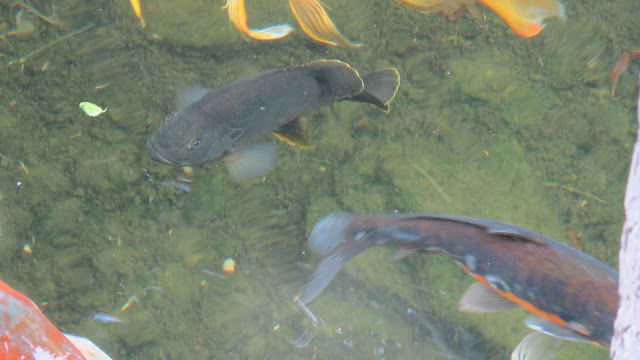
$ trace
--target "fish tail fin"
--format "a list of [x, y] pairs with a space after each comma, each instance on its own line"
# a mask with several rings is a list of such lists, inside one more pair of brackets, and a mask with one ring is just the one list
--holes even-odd
[[328, 285], [346, 263], [352, 258], [369, 247], [375, 244], [363, 241], [357, 236], [351, 236], [350, 231], [353, 219], [356, 215], [341, 213], [335, 213], [327, 216], [317, 222], [312, 231], [309, 240], [309, 245], [310, 249], [314, 255], [322, 257], [310, 280], [294, 301], [303, 304], [307, 304], [316, 298]]
[[400, 77], [398, 71], [394, 68], [386, 68], [370, 73], [366, 74], [361, 77], [364, 83], [364, 91], [350, 99], [351, 100], [370, 103], [384, 109], [385, 112], [389, 112], [389, 105], [395, 96], [400, 84]]
[[343, 36], [336, 27], [324, 9], [322, 3], [316, 0], [289, 0], [290, 8], [294, 16], [298, 21], [303, 31], [314, 40], [334, 46], [340, 46], [353, 48], [362, 46], [362, 44], [350, 41]]

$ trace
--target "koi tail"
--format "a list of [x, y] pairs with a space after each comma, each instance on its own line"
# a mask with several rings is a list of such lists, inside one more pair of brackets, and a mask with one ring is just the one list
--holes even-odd
[[361, 43], [351, 42], [342, 35], [336, 27], [324, 9], [323, 5], [318, 0], [289, 0], [290, 8], [294, 16], [298, 21], [303, 31], [310, 37], [319, 42], [335, 46], [340, 46], [353, 48], [361, 46]]
[[310, 280], [294, 301], [303, 304], [307, 304], [314, 300], [328, 285], [331, 281], [348, 261], [361, 252], [376, 244], [374, 243], [363, 241], [363, 237], [359, 233], [354, 236], [349, 235], [352, 218], [356, 215], [341, 213], [335, 213], [325, 217], [316, 223], [309, 239], [309, 246], [312, 253], [317, 256], [322, 257]]

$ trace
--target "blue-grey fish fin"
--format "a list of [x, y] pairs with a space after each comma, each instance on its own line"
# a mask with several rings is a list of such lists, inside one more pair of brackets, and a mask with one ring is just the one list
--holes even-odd
[[353, 215], [345, 213], [333, 213], [319, 220], [314, 227], [309, 238], [309, 245], [310, 249], [314, 255], [322, 257], [310, 280], [306, 285], [296, 300], [305, 305], [315, 299], [349, 260], [367, 248], [374, 245], [372, 243], [361, 241], [356, 237], [347, 237], [346, 233], [349, 227]]
[[395, 68], [386, 68], [361, 76], [364, 84], [364, 90], [359, 94], [349, 99], [351, 100], [370, 103], [379, 107], [388, 112], [390, 108], [389, 105], [396, 95], [400, 82], [400, 76], [398, 72]]
[[305, 117], [299, 117], [281, 126], [272, 132], [275, 137], [291, 146], [297, 146], [301, 148], [312, 148], [311, 139], [312, 135], [309, 120]]
[[316, 256], [321, 258], [327, 255], [337, 246], [344, 241], [346, 231], [353, 216], [352, 214], [340, 212], [336, 212], [331, 214], [330, 214], [317, 221], [312, 230], [308, 241], [311, 252]]
[[475, 282], [468, 288], [460, 300], [458, 305], [460, 311], [467, 312], [493, 312], [509, 310], [520, 307], [518, 305], [493, 291], [483, 284]]
[[560, 339], [536, 331], [529, 334], [519, 343], [512, 353], [511, 360], [547, 360], [553, 358], [561, 349], [565, 342]]
[[206, 88], [193, 86], [188, 86], [177, 94], [175, 100], [174, 107], [174, 111], [178, 112], [187, 107], [201, 98], [207, 93], [211, 90]]
[[303, 304], [307, 304], [315, 299], [329, 284], [332, 280], [348, 261], [359, 253], [367, 249], [372, 245], [362, 242], [342, 242], [320, 261], [310, 280], [296, 299]]
[[525, 320], [525, 324], [530, 328], [545, 334], [558, 338], [565, 340], [580, 342], [593, 343], [590, 339], [583, 335], [571, 329], [552, 322], [548, 320], [542, 318], [536, 317], [532, 317]]
[[232, 150], [232, 153], [224, 158], [225, 165], [227, 166], [230, 176], [235, 180], [239, 182], [244, 182], [266, 174], [274, 167], [276, 155], [275, 154], [275, 145], [272, 143], [260, 143]]
[[364, 83], [355, 69], [345, 62], [337, 60], [317, 60], [309, 63], [303, 66], [309, 70], [322, 90], [322, 96], [329, 97], [334, 100], [338, 100], [347, 99], [362, 92], [364, 88]]

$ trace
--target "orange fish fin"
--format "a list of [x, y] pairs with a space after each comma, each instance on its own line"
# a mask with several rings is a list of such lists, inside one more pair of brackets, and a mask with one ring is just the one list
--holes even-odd
[[289, 0], [290, 9], [295, 17], [298, 21], [303, 31], [310, 37], [317, 41], [335, 46], [354, 47], [358, 47], [363, 44], [352, 42], [345, 38], [337, 29], [324, 9], [321, 3], [316, 0]]
[[539, 34], [546, 25], [547, 19], [555, 17], [562, 20], [566, 20], [565, 10], [563, 4], [557, 0], [478, 0], [496, 13], [508, 24], [515, 33], [526, 38], [534, 37]]
[[142, 15], [141, 5], [139, 0], [130, 0], [130, 3], [135, 14], [138, 19], [141, 19]]
[[288, 24], [283, 24], [275, 25], [259, 29], [252, 29], [248, 27], [247, 18], [244, 0], [228, 0], [222, 9], [226, 9], [228, 12], [229, 18], [232, 24], [239, 30], [251, 38], [264, 41], [280, 39], [288, 35], [294, 29]]

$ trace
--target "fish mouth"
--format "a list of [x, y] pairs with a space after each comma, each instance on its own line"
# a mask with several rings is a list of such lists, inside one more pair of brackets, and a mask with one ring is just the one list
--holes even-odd
[[173, 165], [174, 163], [164, 156], [161, 153], [156, 147], [153, 142], [149, 140], [146, 145], [148, 155], [153, 159], [167, 164]]

